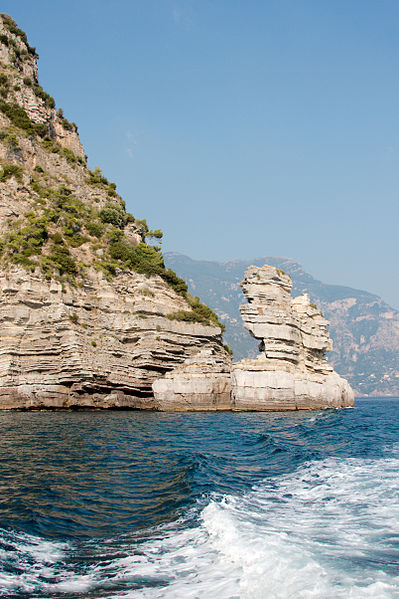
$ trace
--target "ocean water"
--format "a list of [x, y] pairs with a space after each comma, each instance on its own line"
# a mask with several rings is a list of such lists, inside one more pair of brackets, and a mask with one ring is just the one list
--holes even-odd
[[354, 409], [285, 413], [202, 413], [172, 414], [133, 412], [0, 412], [0, 596], [9, 599], [125, 599], [129, 598], [280, 599], [381, 599], [399, 597], [399, 400], [375, 399], [358, 401]]

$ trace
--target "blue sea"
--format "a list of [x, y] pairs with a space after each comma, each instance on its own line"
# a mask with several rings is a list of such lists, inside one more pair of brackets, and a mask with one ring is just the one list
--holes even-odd
[[278, 599], [381, 599], [399, 597], [399, 399], [358, 400], [354, 409], [276, 413], [166, 413], [117, 411], [51, 412], [1, 412], [0, 418], [0, 596], [9, 599], [125, 599], [129, 598]]

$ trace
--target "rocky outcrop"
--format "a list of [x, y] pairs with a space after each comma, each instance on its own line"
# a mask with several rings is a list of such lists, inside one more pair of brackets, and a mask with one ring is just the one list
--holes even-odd
[[327, 332], [327, 322], [315, 305], [311, 304], [307, 295], [291, 299], [291, 278], [280, 269], [266, 265], [261, 268], [253, 266], [247, 269], [241, 286], [248, 303], [240, 307], [244, 325], [254, 338], [259, 340], [260, 355], [254, 360], [243, 360], [234, 364], [232, 368], [232, 407], [236, 410], [280, 410], [312, 409], [331, 407], [345, 407], [353, 405], [353, 393], [348, 383], [337, 374], [327, 362], [325, 354], [333, 348]]
[[35, 50], [29, 46], [25, 35], [8, 16], [0, 15], [0, 268], [0, 409], [77, 408], [157, 408], [151, 388], [154, 381], [201, 351], [209, 352], [219, 365], [229, 357], [223, 347], [221, 331], [216, 314], [187, 293], [187, 284], [164, 266], [160, 248], [145, 241], [162, 235], [160, 231], [149, 231], [146, 222], [126, 212], [123, 200], [99, 169], [89, 171], [75, 125], [67, 120], [38, 82]]
[[190, 410], [203, 411], [230, 410], [232, 406], [231, 399], [231, 361], [227, 356], [222, 356], [212, 350], [207, 349], [199, 352], [162, 378], [153, 383], [153, 390], [155, 398], [155, 408], [162, 411], [186, 411]]
[[189, 282], [189, 290], [200, 297], [215, 310], [226, 327], [224, 338], [233, 350], [235, 359], [255, 358], [258, 351], [258, 344], [243, 327], [238, 305], [242, 302], [242, 292], [239, 284], [243, 278], [245, 270], [251, 265], [262, 266], [267, 263], [283, 270], [291, 276], [294, 296], [308, 293], [310, 298], [322, 311], [330, 324], [329, 333], [333, 342], [333, 349], [328, 358], [334, 369], [349, 382], [357, 396], [399, 396], [399, 311], [391, 307], [378, 296], [368, 292], [348, 287], [323, 283], [306, 272], [299, 263], [292, 259], [269, 256], [245, 260], [237, 260], [225, 262], [214, 262], [195, 260], [181, 254], [169, 253], [165, 255], [166, 264]]

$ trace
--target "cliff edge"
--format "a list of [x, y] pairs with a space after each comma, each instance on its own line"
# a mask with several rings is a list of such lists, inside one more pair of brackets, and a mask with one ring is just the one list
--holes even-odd
[[165, 266], [159, 245], [154, 245], [162, 236], [161, 230], [149, 230], [146, 222], [128, 213], [114, 183], [109, 182], [99, 169], [89, 170], [75, 123], [68, 121], [51, 96], [40, 87], [36, 64], [37, 54], [11, 17], [1, 14], [0, 19], [0, 324], [0, 409], [21, 408], [155, 408], [152, 381], [202, 351], [210, 352], [222, 363], [228, 356], [223, 346], [221, 326], [215, 313], [189, 294], [185, 282]]

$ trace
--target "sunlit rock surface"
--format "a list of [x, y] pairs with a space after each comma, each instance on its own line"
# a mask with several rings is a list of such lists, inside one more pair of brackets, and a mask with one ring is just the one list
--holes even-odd
[[353, 393], [347, 381], [338, 375], [327, 362], [326, 353], [333, 348], [327, 330], [328, 323], [315, 305], [311, 304], [307, 294], [291, 299], [291, 279], [285, 272], [277, 268], [266, 265], [260, 268], [253, 266], [248, 268], [241, 286], [248, 303], [240, 306], [244, 325], [254, 338], [259, 340], [260, 355], [254, 360], [248, 359], [232, 364], [232, 409], [237, 410], [289, 410], [352, 406], [354, 402]]

